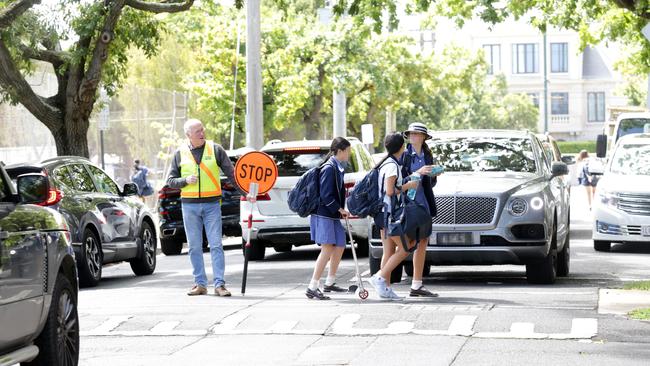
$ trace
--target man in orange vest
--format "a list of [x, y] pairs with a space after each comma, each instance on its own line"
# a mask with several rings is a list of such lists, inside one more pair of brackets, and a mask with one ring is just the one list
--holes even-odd
[[221, 194], [221, 171], [228, 178], [233, 186], [237, 186], [235, 181], [233, 165], [222, 146], [206, 139], [203, 125], [200, 120], [190, 119], [184, 124], [184, 131], [188, 139], [175, 153], [167, 180], [167, 185], [172, 188], [180, 188], [184, 226], [189, 248], [189, 256], [193, 269], [194, 285], [187, 294], [192, 296], [207, 294], [207, 278], [204, 265], [202, 248], [204, 227], [209, 244], [214, 278], [214, 291], [216, 296], [231, 296], [230, 292], [226, 289], [224, 277], [225, 267], [225, 260], [222, 242]]

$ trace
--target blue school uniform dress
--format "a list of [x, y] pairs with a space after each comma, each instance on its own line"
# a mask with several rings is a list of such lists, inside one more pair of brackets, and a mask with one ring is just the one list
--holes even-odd
[[328, 244], [333, 244], [339, 247], [346, 247], [346, 232], [340, 221], [342, 217], [338, 210], [344, 207], [345, 198], [344, 177], [344, 167], [333, 157], [321, 168], [320, 175], [320, 189], [319, 206], [315, 214], [312, 214], [310, 218], [310, 228], [311, 240], [319, 245]]
[[[435, 198], [433, 192], [433, 188], [437, 182], [437, 177], [423, 176], [421, 181], [416, 191], [415, 202], [427, 209], [432, 217], [437, 216], [437, 207], [435, 203]], [[402, 173], [404, 177], [408, 177], [425, 165], [433, 165], [433, 158], [425, 155], [423, 150], [419, 155], [409, 143], [402, 157]], [[431, 235], [431, 228], [422, 236], [427, 237]]]

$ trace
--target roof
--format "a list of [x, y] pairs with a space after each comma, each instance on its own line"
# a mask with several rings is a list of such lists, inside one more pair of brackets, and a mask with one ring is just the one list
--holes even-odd
[[618, 144], [644, 143], [649, 144], [650, 144], [650, 133], [639, 133], [637, 134], [631, 134], [623, 136], [620, 138]]
[[623, 119], [644, 118], [650, 119], [650, 112], [622, 112], [624, 113], [620, 113], [617, 117], [618, 122], [619, 121]]
[[434, 140], [439, 138], [462, 137], [512, 137], [521, 138], [530, 137], [531, 133], [528, 131], [511, 130], [481, 129], [473, 130], [472, 128], [467, 130], [461, 130], [439, 131], [432, 132], [431, 134]]
[[609, 79], [613, 76], [610, 70], [598, 49], [593, 47], [588, 47], [584, 48], [583, 56], [582, 75], [583, 79]]
[[[267, 143], [260, 151], [277, 151], [282, 150], [286, 148], [309, 148], [318, 147], [322, 148], [329, 149], [332, 143], [332, 140], [303, 140], [291, 141], [283, 142], [279, 140], [272, 140]], [[346, 138], [353, 144], [360, 143], [358, 139], [353, 137]]]

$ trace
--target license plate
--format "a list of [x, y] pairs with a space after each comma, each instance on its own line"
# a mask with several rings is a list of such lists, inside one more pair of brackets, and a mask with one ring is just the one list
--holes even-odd
[[438, 245], [473, 245], [473, 237], [472, 233], [437, 233], [437, 241]]
[[650, 236], [650, 226], [643, 226], [642, 229], [642, 236]]

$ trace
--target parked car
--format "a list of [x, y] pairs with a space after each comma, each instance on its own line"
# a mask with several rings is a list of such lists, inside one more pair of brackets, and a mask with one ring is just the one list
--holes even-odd
[[609, 251], [613, 242], [620, 243], [645, 243], [650, 244], [650, 134], [634, 134], [624, 136], [619, 139], [607, 164], [604, 173], [597, 186], [593, 208], [593, 243], [595, 251]]
[[65, 219], [70, 229], [72, 243], [76, 256], [80, 286], [95, 286], [101, 281], [103, 264], [128, 261], [134, 273], [139, 276], [153, 274], [156, 266], [157, 236], [153, 218], [142, 201], [137, 196], [137, 186], [133, 183], [126, 183], [121, 191], [115, 182], [101, 169], [83, 157], [63, 156], [42, 161], [38, 164], [20, 164], [7, 167], [7, 173], [14, 179], [25, 173], [42, 173], [48, 177], [51, 190], [47, 205], [61, 213]]
[[[532, 133], [519, 131], [473, 130], [436, 133], [428, 143], [434, 155], [446, 170], [433, 189], [439, 214], [433, 219], [433, 233], [427, 251], [425, 271], [429, 272], [429, 265], [487, 265], [508, 264], [525, 265], [527, 280], [532, 283], [553, 283], [557, 276], [566, 276], [569, 272], [570, 255], [569, 236], [569, 197], [562, 177], [569, 172], [564, 162], [549, 162], [540, 141]], [[382, 249], [378, 231], [372, 227], [370, 266], [373, 273], [379, 269]], [[413, 275], [409, 259], [404, 263], [408, 274]]]
[[[159, 192], [158, 199], [158, 209], [161, 238], [161, 246], [162, 252], [166, 255], [177, 255], [181, 253], [183, 245], [186, 241], [186, 237], [183, 223], [182, 210], [182, 205], [180, 195], [181, 189], [169, 188], [166, 184]], [[240, 215], [240, 200], [241, 196], [235, 186], [230, 183], [225, 176], [221, 175], [222, 189], [222, 229], [224, 235], [233, 236], [241, 236], [241, 228], [239, 223]], [[228, 150], [227, 153], [234, 166], [240, 156], [254, 150], [249, 148], [242, 148], [234, 150]], [[204, 234], [204, 250], [207, 250], [208, 244], [207, 239]]]
[[[301, 175], [322, 163], [328, 153], [331, 144], [330, 140], [310, 140], [286, 142], [276, 140], [268, 143], [261, 150], [271, 156], [277, 164], [279, 176], [274, 187], [269, 193], [258, 196], [252, 212], [254, 222], [251, 237], [252, 248], [250, 258], [254, 260], [264, 259], [266, 247], [272, 247], [278, 252], [287, 252], [292, 250], [293, 246], [297, 246], [313, 244], [310, 237], [309, 218], [301, 218], [289, 209], [287, 199], [289, 190], [294, 187]], [[357, 181], [361, 180], [370, 169], [375, 165], [371, 155], [361, 142], [355, 138], [348, 138], [351, 143], [352, 152], [350, 162], [346, 168], [344, 178], [346, 190], [352, 189]], [[355, 217], [350, 218], [351, 231], [359, 243], [360, 255], [367, 255], [368, 220]], [[251, 210], [251, 204], [244, 199], [241, 203], [241, 221], [244, 243], [248, 238], [247, 220]]]
[[77, 307], [78, 290], [77, 273], [73, 251], [70, 245], [70, 233], [62, 216], [54, 210], [46, 207], [52, 191], [49, 186], [48, 178], [42, 174], [25, 174], [17, 179], [18, 191], [14, 186], [0, 161], [0, 364], [5, 365], [31, 361], [31, 365], [77, 365], [79, 354], [79, 325]]

